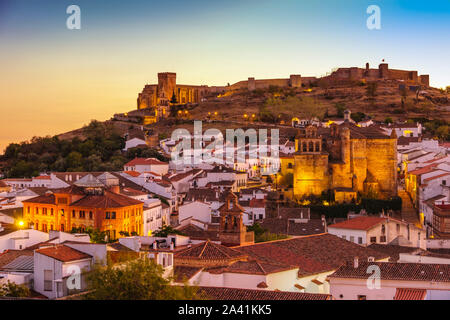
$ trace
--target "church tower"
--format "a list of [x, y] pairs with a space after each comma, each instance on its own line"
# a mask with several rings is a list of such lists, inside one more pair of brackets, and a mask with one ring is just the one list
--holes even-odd
[[219, 209], [220, 215], [219, 238], [221, 245], [234, 246], [254, 243], [254, 232], [247, 232], [246, 227], [243, 223], [243, 217], [244, 209], [239, 205], [237, 196], [233, 192], [229, 191], [226, 196], [224, 204]]

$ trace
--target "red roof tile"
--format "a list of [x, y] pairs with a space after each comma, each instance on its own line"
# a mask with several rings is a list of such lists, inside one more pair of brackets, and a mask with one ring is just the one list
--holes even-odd
[[372, 265], [375, 265], [379, 267], [381, 271], [381, 280], [393, 280], [416, 281], [450, 282], [450, 265], [442, 264], [431, 264], [409, 263], [374, 262], [369, 263], [367, 262], [359, 263], [358, 268], [354, 268], [353, 264], [349, 263], [341, 266], [337, 271], [328, 277], [333, 278], [344, 278], [367, 279], [367, 268]]
[[63, 245], [55, 245], [57, 246], [52, 246], [36, 250], [35, 252], [55, 259], [63, 262], [67, 262], [85, 259], [92, 258], [92, 256], [83, 252], [77, 250], [67, 246]]
[[137, 177], [140, 176], [141, 173], [134, 171], [125, 171], [123, 172], [133, 177]]
[[423, 289], [419, 289], [401, 288], [397, 288], [395, 293], [394, 300], [424, 300], [426, 296], [427, 290]]
[[377, 260], [383, 259], [389, 257], [387, 255], [345, 240], [330, 234], [321, 234], [319, 235], [314, 235], [274, 241], [236, 247], [232, 248], [248, 255], [251, 258], [261, 262], [283, 264], [287, 266], [295, 266], [299, 267], [299, 275], [304, 276], [304, 275], [315, 274], [334, 270], [349, 261], [353, 261], [354, 257], [358, 256], [363, 260], [367, 261], [369, 257], [373, 257]]
[[164, 162], [157, 160], [159, 159], [151, 158], [136, 158], [125, 164], [125, 166], [145, 165], [167, 165], [169, 164]]
[[368, 230], [372, 228], [382, 222], [386, 221], [388, 219], [384, 217], [372, 217], [366, 216], [368, 217], [359, 217], [351, 219], [338, 223], [331, 225], [328, 226], [328, 228], [351, 229], [354, 230]]
[[326, 294], [316, 294], [296, 292], [289, 292], [249, 289], [228, 288], [218, 287], [199, 287], [199, 294], [202, 298], [216, 300], [286, 300], [331, 300], [331, 296]]
[[208, 240], [208, 241], [195, 245], [191, 247], [176, 254], [175, 258], [203, 260], [226, 260], [244, 257], [246, 255], [238, 251], [212, 242]]

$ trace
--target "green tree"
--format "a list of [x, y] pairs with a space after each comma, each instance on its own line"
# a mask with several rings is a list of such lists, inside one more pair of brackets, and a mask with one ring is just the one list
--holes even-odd
[[88, 285], [91, 292], [86, 295], [86, 299], [93, 300], [192, 300], [197, 299], [197, 288], [186, 284], [183, 286], [171, 285], [171, 279], [167, 279], [163, 277], [163, 270], [162, 266], [155, 264], [153, 260], [144, 258], [126, 262], [118, 266], [96, 267], [88, 277]]
[[392, 124], [393, 123], [393, 119], [390, 117], [386, 117], [384, 121], [386, 124]]
[[439, 138], [444, 140], [448, 140], [450, 138], [449, 136], [450, 130], [449, 126], [445, 125], [444, 126], [440, 126], [436, 129], [436, 133]]
[[27, 287], [23, 285], [19, 285], [9, 281], [7, 283], [0, 286], [0, 296], [7, 297], [20, 297], [25, 298], [30, 296], [30, 289]]
[[162, 228], [154, 232], [153, 235], [155, 237], [167, 237], [168, 235], [175, 234], [182, 235], [184, 234], [180, 231], [175, 229], [171, 226], [167, 225], [163, 225]]
[[81, 171], [83, 170], [78, 170], [78, 168], [82, 167], [83, 163], [83, 157], [81, 153], [74, 151], [73, 151], [66, 157], [65, 161], [69, 171]]

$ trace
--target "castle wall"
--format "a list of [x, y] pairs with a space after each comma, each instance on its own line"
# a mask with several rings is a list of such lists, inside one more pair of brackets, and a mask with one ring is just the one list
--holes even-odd
[[396, 139], [368, 139], [366, 143], [367, 147], [366, 146], [367, 167], [370, 172], [375, 176], [380, 186], [380, 190], [385, 192], [391, 196], [397, 195], [397, 158], [396, 160], [397, 143]]
[[319, 195], [324, 191], [329, 189], [328, 162], [328, 153], [322, 153], [320, 154], [303, 154], [295, 155], [294, 178], [294, 195], [299, 196], [312, 194]]
[[364, 188], [364, 181], [366, 180], [367, 170], [367, 156], [366, 158], [367, 150], [367, 140], [363, 139], [351, 139], [351, 169], [352, 175], [356, 176], [355, 183], [356, 181], [356, 188], [358, 192], [363, 192]]

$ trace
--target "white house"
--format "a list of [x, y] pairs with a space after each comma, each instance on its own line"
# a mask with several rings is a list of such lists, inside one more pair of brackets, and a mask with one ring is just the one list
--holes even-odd
[[32, 229], [21, 229], [17, 230], [17, 228], [4, 224], [0, 224], [0, 253], [6, 250], [22, 250], [26, 248], [45, 241], [49, 240], [49, 234], [44, 232]]
[[146, 201], [144, 205], [143, 218], [143, 222], [144, 224], [143, 229], [144, 235], [151, 236], [153, 232], [154, 232], [162, 228], [163, 225], [169, 225], [170, 221], [170, 217], [164, 214], [163, 213], [161, 200], [157, 199], [151, 199]]
[[197, 220], [201, 221], [205, 223], [211, 223], [212, 210], [211, 209], [211, 204], [199, 200], [195, 200], [195, 201], [179, 206], [179, 220], [180, 222], [186, 219], [191, 217]]
[[[335, 300], [340, 300], [450, 300], [450, 270], [448, 264], [399, 263], [381, 262], [361, 262], [355, 259], [354, 263], [341, 266], [337, 271], [328, 277], [330, 285], [330, 292]], [[376, 273], [380, 277], [378, 282], [371, 276]]]
[[124, 165], [124, 171], [134, 171], [142, 173], [145, 172], [154, 172], [160, 175], [164, 175], [168, 173], [169, 168], [169, 164], [165, 162], [160, 161], [154, 158], [135, 158], [129, 162]]
[[122, 150], [126, 151], [129, 149], [134, 148], [140, 146], [147, 146], [147, 144], [145, 140], [140, 138], [135, 137], [131, 139], [130, 139], [125, 142], [125, 148]]
[[365, 246], [375, 243], [386, 244], [399, 244], [403, 246], [416, 247], [426, 249], [426, 235], [424, 230], [418, 227], [413, 224], [387, 217], [367, 216], [361, 216], [328, 226], [328, 232], [341, 238], [360, 245]]
[[67, 295], [85, 290], [87, 288], [86, 279], [86, 272], [91, 271], [94, 261], [93, 256], [66, 245], [50, 245], [34, 251], [34, 290], [42, 294], [51, 299], [63, 297]]

